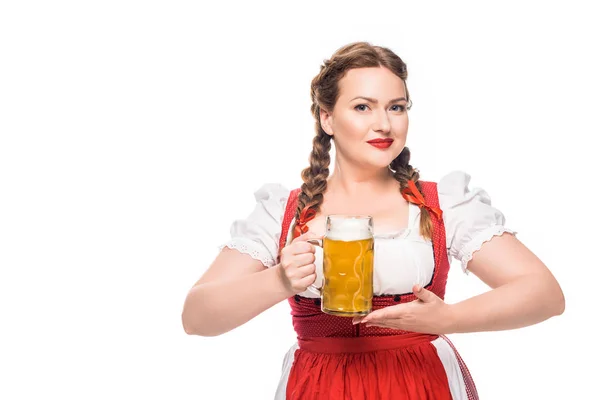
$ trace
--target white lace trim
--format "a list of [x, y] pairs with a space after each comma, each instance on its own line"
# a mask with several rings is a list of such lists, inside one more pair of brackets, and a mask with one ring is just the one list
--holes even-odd
[[468, 262], [472, 259], [473, 255], [476, 251], [480, 250], [483, 243], [490, 241], [495, 236], [499, 236], [506, 232], [515, 235], [518, 233], [501, 225], [493, 225], [475, 235], [471, 241], [459, 252], [459, 258], [461, 261], [461, 266], [464, 273], [468, 275], [469, 273], [467, 266]]
[[225, 247], [236, 250], [244, 254], [249, 254], [252, 258], [262, 262], [266, 267], [273, 267], [275, 264], [275, 260], [269, 255], [264, 252], [259, 250], [260, 244], [247, 239], [239, 238], [233, 238], [226, 243], [219, 246], [219, 251]]

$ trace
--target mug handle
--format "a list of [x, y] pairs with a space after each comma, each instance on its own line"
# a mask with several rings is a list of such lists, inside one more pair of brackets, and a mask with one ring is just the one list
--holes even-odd
[[[321, 296], [321, 293], [322, 287], [317, 287], [313, 284], [312, 284], [307, 287], [307, 290], [316, 295]], [[321, 239], [308, 239], [307, 242], [320, 247], [322, 248], [323, 246], [323, 240]]]

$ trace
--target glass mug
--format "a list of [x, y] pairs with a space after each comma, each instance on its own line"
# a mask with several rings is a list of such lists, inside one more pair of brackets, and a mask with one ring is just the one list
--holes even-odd
[[327, 314], [350, 317], [367, 315], [372, 310], [373, 282], [374, 244], [373, 233], [373, 220], [371, 216], [330, 215], [326, 217], [326, 231], [322, 239], [311, 239], [307, 241], [323, 248], [323, 286], [319, 288], [312, 284], [307, 289], [321, 297], [321, 310]]

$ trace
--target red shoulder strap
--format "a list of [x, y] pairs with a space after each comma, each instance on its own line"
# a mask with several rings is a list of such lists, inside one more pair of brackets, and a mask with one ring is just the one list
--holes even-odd
[[285, 211], [282, 223], [282, 227], [279, 244], [279, 253], [286, 244], [287, 237], [290, 226], [292, 221], [294, 217], [297, 206], [298, 197], [301, 190], [302, 189], [298, 188], [291, 191], [287, 202]]
[[[445, 291], [449, 269], [449, 261], [446, 249], [446, 240], [445, 227], [442, 218], [437, 219], [435, 215], [432, 215], [433, 230], [432, 241], [434, 256], [434, 274], [431, 284], [427, 288], [437, 294], [440, 298], [444, 299]], [[439, 208], [439, 199], [437, 189], [437, 183], [425, 181], [421, 181], [421, 188], [427, 205]]]
[[433, 207], [439, 207], [439, 200], [437, 190], [437, 183], [428, 181], [420, 181], [422, 191], [427, 205]]

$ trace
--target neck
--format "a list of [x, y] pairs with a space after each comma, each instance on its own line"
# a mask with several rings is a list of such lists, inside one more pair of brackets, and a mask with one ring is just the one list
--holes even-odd
[[369, 169], [343, 162], [336, 157], [334, 170], [328, 179], [327, 188], [336, 192], [340, 192], [347, 196], [355, 197], [367, 193], [380, 193], [389, 190], [390, 185], [396, 186], [397, 182], [393, 176], [393, 172], [386, 168], [375, 168]]

